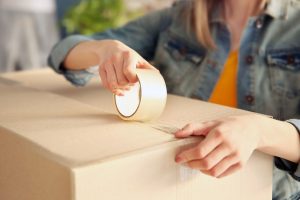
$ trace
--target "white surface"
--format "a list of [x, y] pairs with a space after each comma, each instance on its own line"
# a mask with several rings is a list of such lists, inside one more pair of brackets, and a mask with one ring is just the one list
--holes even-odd
[[18, 10], [22, 11], [41, 12], [53, 12], [55, 9], [55, 5], [54, 0], [0, 0], [0, 7], [7, 10]]

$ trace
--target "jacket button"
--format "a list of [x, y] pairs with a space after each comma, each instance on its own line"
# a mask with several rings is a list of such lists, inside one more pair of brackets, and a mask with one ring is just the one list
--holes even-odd
[[250, 55], [246, 57], [246, 63], [250, 65], [253, 64], [253, 56]]
[[182, 55], [186, 55], [187, 51], [187, 49], [186, 48], [182, 48], [181, 47], [180, 52]]
[[247, 95], [245, 98], [248, 104], [253, 104], [254, 100], [254, 97], [251, 95]]
[[256, 22], [256, 27], [257, 29], [261, 29], [263, 25], [262, 19], [258, 19]]
[[288, 64], [291, 65], [295, 64], [295, 60], [294, 56], [290, 55], [289, 55], [287, 59]]

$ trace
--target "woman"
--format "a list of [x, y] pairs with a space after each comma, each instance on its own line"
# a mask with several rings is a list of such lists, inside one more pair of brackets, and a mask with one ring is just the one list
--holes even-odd
[[[100, 33], [91, 37], [79, 36], [70, 36], [55, 46], [49, 58], [50, 65], [59, 73], [64, 74], [66, 78], [76, 85], [84, 85], [92, 75], [86, 70], [91, 66], [99, 65], [99, 73], [104, 86], [117, 95], [121, 95], [133, 83], [137, 81], [135, 68], [145, 68], [151, 70], [159, 69], [165, 79], [170, 93], [186, 96], [274, 116], [277, 120], [253, 114], [240, 116], [234, 116], [214, 121], [186, 125], [183, 129], [177, 132], [176, 136], [181, 138], [193, 135], [202, 135], [206, 136], [202, 142], [194, 147], [177, 154], [175, 161], [201, 171], [209, 175], [220, 178], [233, 173], [243, 167], [255, 149], [271, 155], [276, 156], [275, 163], [279, 169], [274, 169], [274, 184], [273, 199], [300, 199], [300, 184], [296, 181], [300, 179], [300, 169], [297, 164], [300, 158], [300, 145], [298, 131], [300, 127], [300, 121], [296, 119], [300, 113], [299, 107], [300, 93], [300, 26], [298, 22], [300, 15], [300, 3], [296, 0], [272, 0], [268, 1], [260, 0], [187, 0], [176, 3], [172, 7], [148, 15], [130, 23], [121, 28]], [[151, 65], [148, 61], [152, 61], [156, 67]]]

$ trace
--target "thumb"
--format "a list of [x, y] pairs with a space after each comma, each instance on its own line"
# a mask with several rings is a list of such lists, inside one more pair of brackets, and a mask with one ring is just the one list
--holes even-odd
[[147, 61], [143, 59], [137, 63], [137, 68], [144, 69], [151, 69], [159, 71], [158, 70], [157, 68], [156, 68]]

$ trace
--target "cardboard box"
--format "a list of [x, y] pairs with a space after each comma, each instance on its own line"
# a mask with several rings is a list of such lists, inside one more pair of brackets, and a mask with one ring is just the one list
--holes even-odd
[[[86, 87], [75, 87], [65, 80], [62, 76], [58, 75], [51, 69], [40, 69], [31, 71], [17, 72], [2, 74], [1, 77], [7, 81], [14, 81], [28, 87], [60, 95], [92, 106], [101, 109], [101, 110], [115, 115], [116, 111], [113, 102], [113, 97], [111, 93], [100, 85], [101, 83], [98, 77], [93, 78]], [[168, 95], [167, 105], [163, 114], [156, 122], [156, 124], [161, 122], [162, 125], [167, 125], [172, 127], [176, 125], [179, 129], [187, 123], [200, 120], [201, 121], [209, 120], [230, 115], [236, 115], [246, 113], [246, 111], [231, 108], [192, 99], [174, 95]], [[198, 107], [200, 103], [202, 107]], [[202, 112], [204, 108], [205, 112]]]
[[102, 199], [117, 200], [121, 199], [140, 200], [178, 200], [219, 199], [238, 200], [247, 199], [264, 200], [271, 199], [272, 179], [272, 158], [259, 152], [255, 152], [244, 169], [233, 175], [223, 179], [216, 179], [178, 165], [174, 161], [175, 154], [186, 145], [192, 145], [202, 138], [195, 138], [176, 140], [171, 132], [190, 121], [204, 121], [234, 114], [242, 114], [246, 111], [237, 110], [176, 96], [169, 96], [166, 110], [160, 119], [152, 123], [125, 122], [121, 120], [116, 116], [112, 102], [112, 95], [101, 88], [97, 80], [85, 88], [75, 89], [58, 76], [49, 71], [41, 71], [1, 75], [0, 84], [0, 200], [97, 200]]

